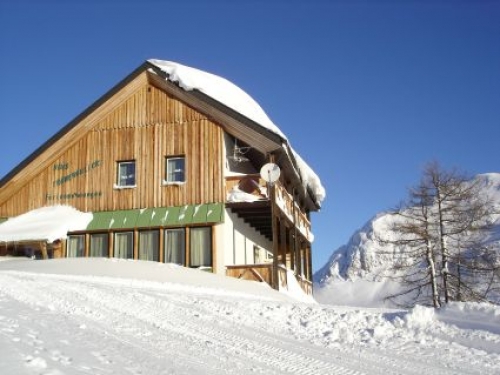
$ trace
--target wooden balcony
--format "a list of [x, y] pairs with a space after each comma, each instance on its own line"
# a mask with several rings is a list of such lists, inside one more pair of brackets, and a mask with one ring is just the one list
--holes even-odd
[[[259, 174], [246, 175], [226, 177], [226, 182], [227, 196], [238, 198], [238, 193], [240, 199], [228, 200], [227, 205], [250, 225], [264, 235], [270, 240], [272, 240], [271, 203], [268, 196], [267, 186], [265, 181], [261, 179]], [[308, 242], [312, 242], [314, 238], [311, 229], [311, 223], [292, 196], [279, 182], [275, 182], [274, 195], [275, 206], [279, 209], [281, 216], [287, 219], [291, 227], [295, 227], [298, 231]]]
[[228, 199], [225, 205], [235, 214], [265, 237], [272, 242], [272, 249], [268, 249], [273, 255], [273, 262], [261, 264], [228, 265], [225, 272], [229, 276], [267, 283], [277, 289], [286, 288], [288, 284], [287, 275], [287, 270], [292, 270], [295, 278], [306, 294], [312, 294], [312, 282], [311, 243], [313, 239], [310, 221], [289, 192], [277, 181], [274, 186], [274, 199], [269, 199], [266, 183], [257, 175], [240, 175], [226, 178], [227, 193]]

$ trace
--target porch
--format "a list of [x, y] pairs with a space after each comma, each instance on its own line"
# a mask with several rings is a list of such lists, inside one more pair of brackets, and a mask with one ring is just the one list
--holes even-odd
[[[239, 265], [232, 265], [226, 266], [226, 276], [232, 277], [245, 280], [261, 282], [265, 282], [272, 286], [272, 263], [267, 264]], [[293, 281], [289, 279], [290, 275], [285, 267], [282, 265], [278, 267], [279, 289], [287, 289], [289, 283]], [[312, 282], [304, 278], [303, 276], [294, 274], [293, 276], [304, 292], [309, 295], [312, 295]]]
[[273, 243], [267, 263], [243, 264], [226, 265], [226, 275], [233, 277], [262, 282], [266, 282], [274, 288], [286, 287], [288, 283], [287, 276], [287, 270], [291, 271], [288, 275], [293, 275], [305, 293], [312, 294], [312, 277], [311, 244], [313, 237], [311, 230], [311, 224], [308, 217], [297, 201], [280, 182], [276, 182], [272, 188], [268, 190], [266, 183], [257, 173], [253, 175], [233, 176], [225, 178], [228, 196], [236, 190], [245, 194], [238, 196], [245, 198], [240, 201], [229, 201], [225, 204], [230, 210], [256, 231]]

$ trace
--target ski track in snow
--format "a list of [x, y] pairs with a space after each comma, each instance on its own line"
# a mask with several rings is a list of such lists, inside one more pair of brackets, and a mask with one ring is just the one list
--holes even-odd
[[434, 321], [430, 327], [407, 327], [405, 321], [406, 312], [348, 308], [240, 298], [222, 293], [211, 295], [205, 289], [185, 288], [180, 292], [174, 285], [107, 278], [85, 278], [66, 275], [33, 274], [25, 272], [1, 272], [0, 277], [0, 363], [12, 374], [176, 374], [347, 374], [491, 374], [500, 373], [496, 365], [500, 360], [500, 338], [494, 331], [475, 331], [471, 333], [444, 321]]

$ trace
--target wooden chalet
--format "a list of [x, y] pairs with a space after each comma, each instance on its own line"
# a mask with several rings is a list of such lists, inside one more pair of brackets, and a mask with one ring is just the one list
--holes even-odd
[[[151, 60], [144, 63], [46, 142], [0, 181], [0, 217], [8, 223], [11, 218], [42, 208], [61, 205], [70, 206], [84, 213], [92, 213], [92, 219], [83, 227], [70, 231], [55, 241], [28, 235], [21, 240], [4, 240], [0, 233], [0, 255], [33, 254], [43, 257], [113, 257], [176, 263], [238, 278], [267, 282], [275, 288], [286, 285], [292, 273], [306, 293], [312, 294], [311, 242], [313, 238], [309, 213], [319, 210], [324, 191], [317, 178], [313, 184], [308, 178], [315, 173], [308, 169], [308, 177], [302, 172], [307, 166], [293, 151], [284, 135], [225, 103], [202, 88], [186, 86], [183, 78], [166, 69], [158, 60]], [[268, 186], [259, 173], [263, 165], [271, 162], [280, 167], [279, 180]], [[192, 69], [198, 74], [224, 81], [220, 78]], [[240, 90], [226, 81], [229, 88]]]

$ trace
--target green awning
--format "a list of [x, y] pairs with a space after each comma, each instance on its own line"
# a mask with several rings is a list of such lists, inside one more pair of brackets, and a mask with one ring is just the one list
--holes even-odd
[[211, 204], [191, 205], [182, 206], [124, 210], [94, 212], [92, 220], [87, 227], [88, 231], [122, 229], [161, 227], [167, 227], [184, 226], [194, 224], [205, 224], [222, 222], [224, 219], [224, 203], [209, 203]]

